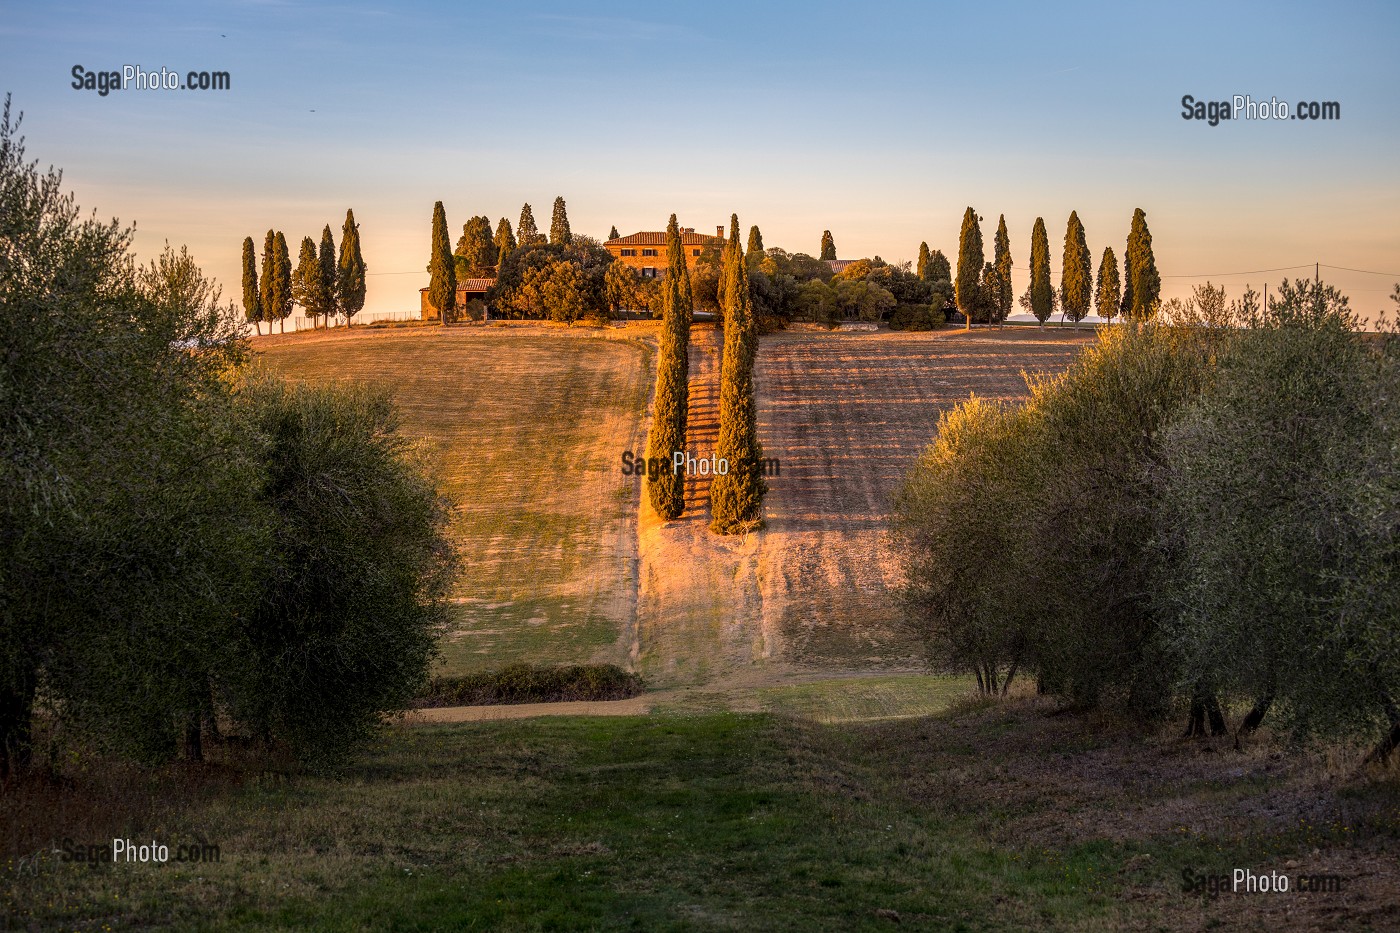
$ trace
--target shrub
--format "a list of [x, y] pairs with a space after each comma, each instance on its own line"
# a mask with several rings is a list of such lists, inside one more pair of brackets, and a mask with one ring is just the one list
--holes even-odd
[[891, 315], [889, 319], [889, 325], [892, 330], [927, 331], [942, 325], [944, 321], [944, 313], [940, 310], [935, 310], [929, 306], [901, 304]]
[[582, 701], [598, 701], [624, 699], [639, 695], [645, 690], [640, 676], [614, 665], [572, 665], [551, 667], [517, 664], [495, 671], [460, 676], [435, 678], [414, 703], [420, 707], [431, 707]]

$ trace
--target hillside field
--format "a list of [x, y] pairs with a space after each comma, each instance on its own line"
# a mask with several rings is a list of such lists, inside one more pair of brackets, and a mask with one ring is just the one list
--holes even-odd
[[522, 660], [544, 663], [623, 660], [624, 634], [635, 617], [637, 487], [621, 478], [616, 465], [622, 449], [640, 449], [644, 442], [644, 416], [652, 375], [652, 352], [646, 340], [558, 336], [545, 329], [441, 328], [363, 329], [291, 336], [261, 342], [266, 363], [285, 375], [310, 381], [359, 380], [391, 385], [402, 415], [401, 432], [424, 441], [445, 493], [453, 502], [453, 534], [462, 555], [463, 571], [454, 597], [455, 622], [443, 645], [442, 668], [446, 673], [491, 668]]
[[[918, 333], [795, 331], [766, 336], [761, 343], [756, 377], [761, 441], [781, 472], [769, 479], [765, 530], [742, 538], [721, 538], [708, 533], [708, 480], [689, 477], [686, 514], [677, 522], [661, 523], [643, 502], [640, 477], [621, 475], [621, 454], [644, 449], [654, 369], [655, 324], [606, 329], [523, 326], [336, 331], [261, 341], [265, 362], [287, 375], [306, 380], [363, 379], [391, 385], [403, 412], [403, 431], [425, 440], [456, 509], [453, 530], [466, 566], [456, 594], [456, 620], [444, 643], [442, 670], [449, 673], [495, 667], [518, 660], [541, 662], [607, 661], [628, 664], [661, 686], [712, 682], [762, 669], [779, 678], [798, 671], [918, 670], [917, 650], [894, 629], [896, 566], [885, 532], [890, 500], [911, 463], [932, 438], [939, 412], [969, 395], [1011, 399], [1025, 394], [1023, 372], [1058, 372], [1093, 338], [1093, 331], [1019, 328]], [[692, 333], [689, 450], [707, 457], [717, 437], [719, 329], [697, 324]]]

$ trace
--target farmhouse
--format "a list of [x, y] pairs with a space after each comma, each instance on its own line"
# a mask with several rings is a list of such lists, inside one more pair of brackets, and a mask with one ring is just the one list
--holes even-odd
[[[617, 261], [637, 270], [643, 278], [656, 278], [664, 275], [667, 261], [666, 252], [666, 235], [664, 231], [652, 232], [642, 232], [607, 240], [604, 245]], [[680, 237], [687, 268], [693, 268], [706, 248], [722, 248], [725, 242], [724, 228], [720, 225], [715, 236], [695, 233], [694, 228], [681, 228]]]
[[[456, 307], [461, 310], [469, 300], [476, 299], [485, 300], [486, 294], [496, 282], [496, 278], [472, 278], [458, 281], [457, 288]], [[438, 309], [432, 306], [428, 296], [429, 288], [420, 288], [421, 319], [425, 321], [440, 319]]]

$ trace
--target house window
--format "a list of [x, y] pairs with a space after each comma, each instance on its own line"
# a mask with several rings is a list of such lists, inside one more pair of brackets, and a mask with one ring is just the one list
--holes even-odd
[[658, 255], [658, 251], [655, 249], [643, 249], [641, 254], [645, 257], [654, 257]]
[[656, 273], [657, 271], [655, 267], [643, 267], [641, 271], [641, 277], [651, 279], [656, 277]]
[[627, 249], [625, 248], [620, 250], [620, 256], [627, 257], [632, 257], [636, 256], [636, 249]]
[[701, 254], [701, 249], [695, 247], [692, 251], [692, 255], [695, 257], [699, 257]]

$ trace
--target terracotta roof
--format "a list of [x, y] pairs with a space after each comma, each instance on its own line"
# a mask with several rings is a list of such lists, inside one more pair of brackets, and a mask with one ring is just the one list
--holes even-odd
[[[666, 234], [663, 230], [657, 232], [639, 232], [623, 237], [607, 240], [604, 246], [666, 246]], [[722, 245], [724, 240], [718, 237], [690, 232], [684, 232], [680, 234], [681, 245], [686, 246], [697, 246]]]
[[[496, 284], [496, 278], [471, 278], [471, 279], [458, 280], [457, 287], [459, 291], [463, 290], [475, 292], [479, 291], [483, 292], [488, 290]], [[427, 292], [430, 288], [422, 287], [419, 292]]]
[[827, 261], [833, 273], [838, 273], [842, 271], [848, 266], [858, 260], [848, 260], [836, 259]]

